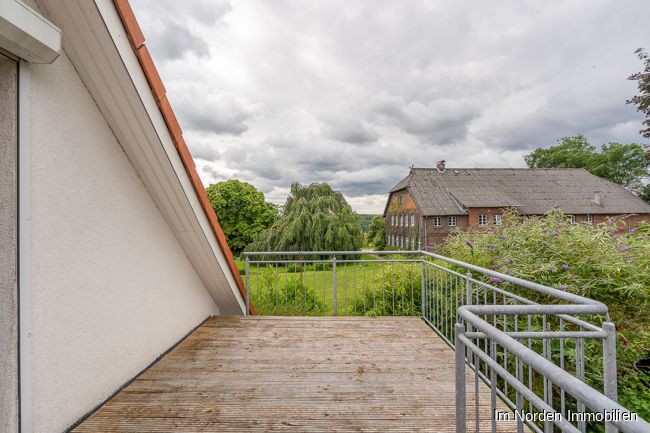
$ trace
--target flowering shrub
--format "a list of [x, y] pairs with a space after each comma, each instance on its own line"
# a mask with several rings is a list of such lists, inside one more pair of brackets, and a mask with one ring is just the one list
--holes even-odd
[[[650, 419], [650, 374], [634, 370], [634, 363], [650, 356], [650, 224], [643, 224], [629, 233], [618, 234], [614, 222], [593, 226], [586, 223], [572, 224], [558, 208], [541, 217], [520, 218], [516, 213], [505, 214], [503, 224], [490, 230], [480, 229], [465, 231], [456, 230], [444, 243], [436, 248], [437, 253], [463, 261], [600, 301], [608, 305], [611, 319], [617, 326], [620, 401], [645, 418]], [[527, 290], [524, 295], [534, 300], [534, 294]], [[595, 376], [597, 368], [591, 368]], [[496, 285], [502, 281], [491, 281]]]

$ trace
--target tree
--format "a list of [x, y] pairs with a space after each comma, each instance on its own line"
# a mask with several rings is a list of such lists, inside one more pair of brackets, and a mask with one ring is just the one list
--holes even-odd
[[291, 185], [291, 192], [283, 208], [280, 218], [267, 230], [259, 235], [258, 240], [246, 249], [251, 250], [290, 251], [340, 251], [347, 250], [356, 251], [361, 247], [363, 238], [359, 217], [352, 209], [340, 192], [335, 191], [326, 183], [317, 183], [306, 186], [295, 183]]
[[385, 221], [383, 215], [373, 215], [370, 224], [368, 231], [368, 241], [373, 244], [376, 249], [380, 250], [385, 247]]
[[565, 137], [558, 141], [557, 145], [546, 148], [537, 148], [532, 153], [525, 156], [524, 158], [529, 168], [584, 168], [588, 170], [596, 164], [596, 150], [583, 135], [578, 135], [573, 137]]
[[650, 138], [650, 56], [643, 48], [639, 48], [635, 52], [644, 65], [644, 71], [635, 73], [629, 76], [628, 80], [637, 81], [639, 94], [626, 101], [627, 104], [636, 104], [637, 110], [645, 114], [646, 118], [642, 123], [645, 128], [638, 132], [645, 138]]
[[210, 201], [218, 217], [221, 226], [226, 236], [229, 245], [233, 251], [240, 252], [251, 242], [255, 239], [256, 235], [270, 226], [276, 219], [278, 212], [276, 206], [265, 201], [264, 194], [248, 183], [233, 179], [209, 185], [206, 190]]
[[558, 141], [557, 145], [546, 148], [538, 148], [524, 157], [529, 168], [583, 168], [591, 173], [619, 184], [638, 194], [643, 186], [645, 180], [649, 175], [650, 161], [647, 157], [647, 152], [644, 146], [635, 143], [623, 144], [611, 142], [601, 146], [600, 150], [595, 149], [582, 134], [572, 137], [565, 137]]
[[642, 187], [644, 178], [648, 177], [648, 171], [650, 168], [650, 161], [646, 157], [646, 151], [643, 146], [636, 144], [623, 144], [611, 142], [603, 145], [597, 159], [598, 165], [594, 167], [592, 172], [597, 175], [622, 185], [631, 190], [637, 192]]

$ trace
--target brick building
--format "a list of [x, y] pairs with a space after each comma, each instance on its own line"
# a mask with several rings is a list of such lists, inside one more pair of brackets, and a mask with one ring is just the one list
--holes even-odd
[[597, 224], [613, 217], [619, 217], [621, 230], [628, 230], [642, 221], [650, 221], [650, 206], [621, 186], [593, 175], [582, 169], [449, 169], [442, 160], [435, 168], [412, 168], [408, 176], [391, 189], [384, 212], [386, 228], [387, 246], [408, 249], [434, 245], [443, 241], [454, 227], [486, 226], [493, 224], [500, 224], [505, 210], [515, 208], [522, 215], [542, 215], [556, 206], [560, 207], [572, 221]]

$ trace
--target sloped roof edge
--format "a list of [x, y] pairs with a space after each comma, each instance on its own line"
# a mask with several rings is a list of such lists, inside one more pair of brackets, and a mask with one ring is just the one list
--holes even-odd
[[[166, 95], [166, 90], [159, 75], [152, 58], [146, 46], [144, 36], [132, 10], [128, 0], [112, 0], [115, 6], [122, 22], [132, 48], [141, 65], [143, 72], [148, 82], [155, 100], [169, 131], [171, 137], [203, 210], [209, 222], [218, 244], [227, 261], [229, 269], [236, 283], [243, 298], [246, 298], [246, 289], [223, 231], [219, 223], [218, 218], [208, 198], [207, 193], [196, 170], [196, 166], [183, 137], [181, 128]], [[251, 305], [251, 313], [253, 309]]]

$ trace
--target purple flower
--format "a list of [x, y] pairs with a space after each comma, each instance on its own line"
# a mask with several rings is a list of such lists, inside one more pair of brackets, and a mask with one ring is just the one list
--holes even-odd
[[559, 285], [559, 290], [564, 291], [566, 291], [567, 286], [566, 286], [562, 284]]
[[488, 268], [493, 269], [497, 269], [497, 265], [495, 264], [492, 265]]
[[500, 235], [499, 238], [500, 240], [504, 240], [507, 238], [503, 235]]
[[492, 277], [490, 280], [490, 283], [497, 285], [503, 282], [502, 281], [500, 278], [496, 277]]
[[631, 251], [631, 247], [625, 246], [621, 246], [620, 251], [624, 253], [629, 251], [630, 249]]
[[468, 241], [465, 242], [466, 245], [470, 247], [473, 247], [473, 243], [472, 242], [468, 240]]
[[542, 228], [541, 231], [541, 233], [546, 233], [548, 230], [546, 228]]
[[632, 228], [629, 231], [629, 233], [634, 233], [638, 231], [638, 228], [636, 227]]
[[565, 271], [570, 269], [570, 268], [567, 264], [563, 264], [562, 267], [563, 271], [564, 269]]
[[494, 249], [494, 245], [490, 244], [489, 245], [488, 243], [487, 248], [491, 250]]
[[557, 269], [554, 265], [550, 265], [548, 269], [551, 271], [556, 271]]
[[555, 230], [553, 230], [550, 234], [551, 237], [555, 237], [559, 235], [559, 233]]
[[424, 247], [425, 251], [429, 251], [429, 252], [433, 250], [432, 246], [431, 246], [428, 245]]

